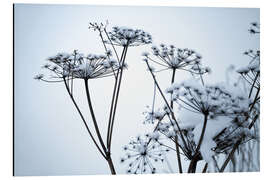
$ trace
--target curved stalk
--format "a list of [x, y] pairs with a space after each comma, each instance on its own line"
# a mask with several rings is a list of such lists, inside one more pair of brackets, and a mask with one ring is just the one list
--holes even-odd
[[204, 121], [202, 130], [199, 141], [197, 146], [193, 157], [191, 161], [188, 169], [188, 173], [195, 173], [196, 171], [197, 162], [200, 160], [200, 148], [203, 141], [204, 136], [207, 124], [208, 114], [209, 113], [205, 113], [204, 116]]
[[63, 80], [64, 78], [64, 83], [67, 91], [72, 101], [78, 112], [80, 116], [83, 121], [84, 124], [86, 128], [88, 133], [93, 141], [98, 150], [105, 159], [106, 159], [106, 157], [104, 153], [103, 153], [101, 149], [97, 143], [90, 130], [86, 122], [84, 117], [81, 112], [76, 102], [73, 97], [73, 96], [70, 92], [66, 81], [64, 77]]
[[94, 112], [91, 101], [89, 90], [88, 84], [88, 80], [86, 79], [84, 81], [85, 83], [85, 87], [87, 98], [88, 103], [90, 112], [92, 117], [92, 119], [95, 129], [97, 135], [100, 143], [103, 149], [106, 154], [106, 158], [105, 158], [110, 168], [111, 174], [113, 175], [117, 174], [116, 173], [113, 162], [111, 158], [111, 156], [110, 152], [108, 152], [106, 148], [100, 133], [99, 129]]
[[100, 143], [104, 151], [105, 152], [106, 152], [106, 148], [104, 144], [103, 140], [100, 133], [98, 125], [96, 119], [92, 105], [90, 96], [88, 84], [88, 80], [86, 79], [84, 79], [85, 85], [85, 89], [87, 97], [88, 104], [89, 108], [92, 118], [92, 119], [96, 133], [98, 137]]
[[[155, 84], [156, 84], [157, 88], [158, 88], [159, 92], [161, 95], [164, 101], [172, 116], [172, 118], [176, 124], [177, 127], [180, 133], [180, 136], [184, 144], [185, 148], [187, 148], [187, 145], [182, 132], [179, 125], [176, 120], [174, 113], [171, 108], [160, 87], [157, 81], [155, 76], [151, 70], [150, 72], [151, 74]], [[150, 70], [150, 66], [147, 60], [146, 62], [147, 66]]]

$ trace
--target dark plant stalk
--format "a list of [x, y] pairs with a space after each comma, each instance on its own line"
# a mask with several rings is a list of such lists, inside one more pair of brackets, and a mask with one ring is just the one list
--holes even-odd
[[[175, 79], [176, 69], [173, 69], [172, 77], [171, 81], [171, 85], [174, 83]], [[173, 110], [173, 101], [171, 99], [171, 104], [170, 105]]]
[[202, 173], [206, 173], [208, 167], [208, 163], [205, 163], [205, 165], [203, 169]]
[[67, 91], [72, 101], [76, 108], [76, 109], [78, 112], [81, 118], [82, 119], [85, 126], [87, 130], [87, 131], [89, 134], [94, 143], [98, 150], [105, 159], [106, 159], [106, 155], [104, 154], [99, 146], [96, 141], [89, 128], [86, 122], [84, 117], [81, 112], [81, 111], [78, 106], [76, 102], [73, 97], [73, 96], [70, 92], [66, 81], [64, 77], [63, 80], [64, 78], [64, 83]]
[[100, 133], [99, 129], [95, 116], [91, 101], [89, 90], [88, 84], [88, 80], [86, 79], [84, 80], [85, 84], [85, 87], [87, 98], [88, 103], [90, 112], [91, 114], [95, 129], [97, 135], [100, 143], [106, 155], [106, 158], [105, 158], [110, 168], [111, 174], [115, 175], [116, 173], [113, 163], [113, 161], [112, 161], [110, 152], [108, 152], [106, 148]]
[[231, 159], [232, 159], [235, 152], [238, 147], [241, 143], [242, 139], [242, 137], [240, 138], [239, 139], [235, 144], [232, 150], [229, 154], [225, 161], [220, 169], [219, 173], [220, 172], [224, 172], [225, 169]]
[[114, 105], [113, 114], [112, 118], [110, 131], [109, 142], [109, 148], [111, 148], [112, 135], [113, 131], [113, 127], [115, 118], [116, 110], [117, 107], [119, 94], [121, 85], [123, 72], [123, 68], [125, 61], [128, 48], [128, 44], [126, 47], [125, 45], [125, 50], [123, 58], [121, 64], [121, 68], [120, 72], [119, 83], [117, 89], [115, 101]]
[[250, 90], [249, 97], [250, 98], [252, 94], [253, 89], [255, 85], [257, 79], [259, 75], [259, 73], [258, 71], [255, 77], [254, 81]]
[[196, 167], [197, 163], [199, 160], [200, 152], [200, 148], [203, 141], [204, 136], [207, 124], [208, 117], [208, 113], [206, 112], [204, 115], [204, 122], [202, 130], [198, 144], [195, 151], [194, 156], [191, 161], [188, 169], [188, 173], [195, 173], [196, 171]]
[[98, 125], [96, 119], [95, 115], [91, 101], [89, 90], [88, 83], [88, 79], [84, 79], [85, 85], [85, 89], [87, 97], [88, 104], [92, 119], [96, 133], [98, 137], [100, 143], [104, 151], [105, 152], [106, 152], [106, 148], [104, 144], [103, 140], [100, 133]]
[[178, 165], [179, 173], [183, 173], [181, 161], [180, 150], [178, 142], [178, 138], [179, 137], [175, 136], [175, 142], [176, 152]]
[[200, 160], [200, 156], [199, 155], [201, 154], [195, 154], [192, 159], [189, 165], [188, 169], [188, 173], [195, 173], [196, 171], [197, 166], [197, 162]]
[[[179, 173], [183, 173], [182, 168], [181, 160], [180, 151], [178, 143], [178, 138], [176, 134], [175, 139], [175, 143], [176, 151], [177, 161], [178, 165]], [[173, 84], [175, 80], [176, 70], [174, 67], [172, 75], [171, 84]], [[171, 109], [173, 109], [173, 101], [171, 98]]]
[[[219, 172], [224, 172], [225, 169], [229, 162], [232, 158], [236, 150], [241, 143], [241, 142], [244, 137], [244, 135], [242, 135], [234, 145], [232, 150], [226, 159], [221, 168]], [[253, 109], [256, 103], [256, 101], [259, 95], [260, 90], [260, 86], [256, 93], [253, 103], [252, 103], [249, 111], [252, 112]], [[255, 123], [255, 122], [258, 117], [256, 115], [253, 120], [250, 124], [248, 128], [251, 129]], [[246, 120], [248, 120], [249, 116], [247, 116]]]
[[[174, 113], [170, 107], [169, 102], [168, 104], [167, 100], [164, 95], [157, 81], [155, 76], [151, 70], [150, 71], [150, 72], [154, 81], [154, 82], [156, 85], [164, 101], [172, 116], [172, 118], [176, 124], [179, 131], [180, 132], [180, 136], [184, 144], [185, 148], [187, 148], [187, 145], [182, 132], [179, 125], [176, 120]], [[150, 70], [150, 67], [148, 61], [146, 61], [147, 66]]]
[[251, 111], [254, 107], [256, 103], [257, 99], [259, 95], [260, 89], [260, 87], [259, 87], [256, 93], [253, 103], [251, 104], [250, 111], [251, 113]]
[[197, 147], [195, 151], [197, 154], [200, 150], [201, 144], [202, 144], [205, 132], [207, 124], [208, 117], [208, 113], [205, 113], [204, 116], [204, 122], [203, 127], [199, 141]]
[[[109, 153], [110, 151], [110, 136], [112, 120], [113, 109], [114, 109], [115, 96], [118, 84], [118, 80], [119, 74], [120, 71], [118, 70], [116, 74], [116, 76], [113, 92], [111, 104], [110, 111], [109, 120], [107, 132], [107, 146]], [[122, 52], [120, 61], [122, 61], [123, 58], [126, 50], [126, 48], [124, 47]]]
[[111, 173], [112, 175], [116, 175], [116, 173], [113, 162], [111, 158], [111, 156], [109, 153], [107, 156], [107, 161], [110, 168]]

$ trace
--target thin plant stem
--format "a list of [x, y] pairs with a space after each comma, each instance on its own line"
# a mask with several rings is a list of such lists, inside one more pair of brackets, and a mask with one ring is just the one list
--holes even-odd
[[[224, 172], [225, 169], [229, 162], [232, 158], [236, 150], [241, 143], [243, 138], [244, 138], [244, 135], [242, 135], [234, 145], [232, 150], [226, 159], [221, 168], [219, 172]], [[252, 112], [253, 109], [256, 103], [256, 100], [259, 95], [260, 90], [260, 86], [256, 93], [253, 103], [252, 103], [249, 111]], [[255, 116], [254, 120], [251, 122], [248, 128], [251, 129], [255, 123], [255, 122], [257, 118], [256, 116]], [[249, 116], [247, 116], [246, 120], [248, 120]]]
[[76, 109], [78, 112], [81, 118], [82, 119], [84, 124], [86, 128], [88, 133], [93, 141], [98, 150], [105, 159], [106, 159], [106, 155], [104, 154], [99, 146], [96, 141], [89, 128], [86, 122], [84, 117], [81, 112], [81, 111], [78, 106], [73, 96], [70, 92], [66, 81], [64, 77], [63, 80], [64, 78], [64, 83], [67, 91], [72, 101], [76, 108]]
[[85, 85], [85, 89], [87, 97], [88, 104], [89, 108], [92, 118], [92, 119], [96, 133], [98, 137], [100, 143], [104, 151], [105, 152], [106, 152], [106, 148], [100, 133], [98, 125], [96, 119], [95, 115], [91, 101], [89, 90], [88, 83], [88, 79], [84, 79]]
[[[109, 120], [107, 132], [107, 143], [108, 151], [110, 151], [110, 136], [112, 120], [112, 115], [114, 107], [115, 96], [118, 84], [118, 79], [119, 73], [120, 71], [118, 70], [116, 74], [116, 77], [114, 86], [112, 98], [110, 110]], [[126, 49], [124, 46], [122, 53], [120, 61], [122, 61], [123, 56], [124, 58], [125, 50]]]
[[253, 82], [251, 89], [250, 88], [249, 99], [251, 97], [253, 89], [255, 85], [257, 79], [259, 75], [258, 71]]
[[[177, 161], [178, 165], [179, 173], [183, 173], [182, 168], [181, 159], [179, 147], [178, 142], [178, 138], [176, 134], [175, 139], [175, 143], [176, 151]], [[173, 69], [172, 77], [171, 82], [171, 84], [173, 84], [175, 80], [176, 70], [177, 69]], [[171, 104], [171, 109], [173, 109], [173, 104], [174, 104], [172, 99], [171, 97], [171, 102], [170, 106]]]
[[91, 101], [89, 90], [88, 84], [88, 80], [86, 79], [84, 80], [85, 84], [85, 87], [87, 98], [88, 103], [90, 111], [94, 125], [96, 132], [97, 135], [101, 145], [103, 149], [106, 154], [106, 160], [110, 168], [111, 174], [115, 175], [116, 173], [113, 163], [113, 161], [112, 161], [110, 152], [108, 152], [106, 148], [100, 133], [99, 129], [95, 116]]
[[116, 175], [116, 173], [114, 165], [110, 155], [107, 155], [107, 161], [110, 168], [111, 173], [112, 175]]
[[[185, 148], [187, 148], [187, 145], [181, 130], [179, 125], [176, 120], [174, 113], [170, 107], [169, 102], [168, 104], [167, 100], [164, 95], [155, 77], [155, 76], [151, 70], [150, 71], [150, 72], [155, 83], [164, 101], [172, 116], [172, 118], [176, 124], [177, 127], [180, 133], [180, 136], [184, 144]], [[146, 62], [147, 66], [150, 70], [150, 66], [147, 60]]]
[[208, 163], [205, 163], [205, 165], [203, 169], [202, 173], [206, 173], [208, 167]]
[[204, 117], [204, 121], [202, 130], [199, 141], [197, 146], [193, 157], [191, 161], [188, 169], [188, 173], [195, 173], [196, 171], [196, 165], [198, 161], [198, 157], [200, 152], [199, 153], [201, 145], [203, 141], [204, 136], [207, 124], [208, 117], [208, 113], [206, 112], [205, 111]]
[[123, 58], [121, 63], [122, 65], [121, 64], [121, 69], [120, 73], [118, 86], [117, 88], [116, 95], [115, 99], [113, 112], [111, 122], [111, 126], [109, 136], [109, 146], [107, 147], [111, 148], [112, 135], [113, 131], [113, 127], [115, 118], [116, 110], [117, 107], [119, 94], [122, 80], [123, 70], [123, 66], [125, 62], [127, 52], [128, 48], [128, 44], [126, 47], [125, 45], [125, 50]]
[[224, 172], [225, 169], [229, 162], [232, 158], [236, 150], [241, 143], [242, 139], [242, 137], [240, 138], [239, 139], [234, 146], [232, 150], [229, 154], [222, 166], [219, 171], [220, 172]]

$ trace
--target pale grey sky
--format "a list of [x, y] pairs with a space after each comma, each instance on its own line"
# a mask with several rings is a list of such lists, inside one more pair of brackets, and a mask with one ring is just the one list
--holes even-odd
[[[203, 8], [159, 7], [146, 7], [71, 5], [45, 5], [15, 4], [15, 11], [15, 142], [15, 175], [61, 175], [84, 174], [106, 174], [110, 172], [106, 163], [99, 154], [89, 139], [86, 131], [62, 84], [48, 84], [33, 80], [33, 76], [42, 71], [40, 66], [44, 64], [47, 57], [62, 52], [70, 52], [75, 49], [85, 54], [92, 53], [100, 54], [104, 52], [97, 33], [88, 29], [88, 22], [102, 22], [109, 21], [109, 29], [116, 25], [142, 29], [150, 33], [153, 37], [154, 44], [164, 43], [169, 45], [173, 43], [176, 47], [193, 49], [201, 54], [203, 64], [211, 67], [213, 72], [205, 80], [209, 82], [225, 80], [225, 70], [231, 63], [238, 67], [247, 63], [249, 59], [242, 54], [245, 50], [259, 47], [259, 39], [247, 32], [250, 22], [259, 21], [259, 9], [245, 8]], [[130, 138], [146, 132], [151, 128], [142, 124], [145, 106], [151, 104], [153, 83], [150, 75], [141, 59], [141, 53], [150, 49], [150, 45], [129, 49], [127, 56], [127, 62], [130, 68], [125, 72], [122, 84], [113, 139], [112, 155], [118, 173], [124, 173], [127, 166], [119, 164], [119, 160], [122, 154], [122, 147], [129, 142]], [[113, 79], [107, 78], [100, 80], [91, 80], [90, 87], [94, 101], [95, 109], [101, 129], [106, 129], [106, 124], [101, 122], [107, 121], [109, 102]], [[78, 87], [76, 91], [78, 100], [84, 112], [88, 112], [85, 106], [85, 95], [82, 87], [78, 81]], [[168, 79], [169, 75], [161, 72], [158, 77], [164, 89], [169, 84]], [[176, 80], [181, 81], [188, 77], [186, 74], [177, 74]]]

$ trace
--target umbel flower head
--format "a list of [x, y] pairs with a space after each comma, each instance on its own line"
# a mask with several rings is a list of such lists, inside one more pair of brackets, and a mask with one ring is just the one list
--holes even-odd
[[182, 108], [195, 112], [209, 115], [210, 118], [213, 118], [217, 116], [225, 116], [234, 117], [240, 115], [245, 115], [248, 111], [250, 102], [248, 98], [244, 95], [239, 93], [237, 89], [233, 89], [233, 87], [229, 88], [221, 84], [211, 85], [207, 85], [203, 86], [195, 81], [190, 80], [177, 85], [178, 84], [174, 84], [167, 89], [167, 93], [172, 94], [172, 100], [177, 102]]
[[139, 136], [135, 139], [130, 142], [130, 143], [123, 148], [126, 153], [125, 157], [121, 158], [120, 162], [124, 163], [126, 162], [128, 163], [128, 167], [127, 172], [130, 173], [137, 174], [142, 173], [156, 173], [156, 169], [154, 165], [155, 162], [163, 162], [164, 160], [164, 153], [170, 151], [167, 149], [163, 150], [159, 143], [157, 143], [158, 139], [159, 139], [159, 135], [156, 131], [152, 133], [144, 136]]
[[[42, 67], [52, 72], [52, 78], [57, 78], [62, 80], [63, 78], [72, 79], [78, 78], [79, 79], [92, 79], [105, 77], [114, 75], [114, 71], [116, 71], [120, 67], [119, 63], [115, 60], [111, 59], [109, 55], [100, 55], [90, 54], [87, 56], [85, 56], [76, 50], [72, 54], [66, 53], [59, 53], [56, 55], [48, 58], [49, 63]], [[40, 74], [40, 75], [35, 76], [35, 79], [49, 81], [44, 79], [44, 76]]]
[[109, 35], [110, 40], [116, 45], [123, 46], [137, 46], [141, 45], [148, 44], [152, 43], [152, 36], [148, 33], [140, 29], [130, 29], [132, 28], [114, 26], [112, 29], [112, 31], [108, 33]]
[[248, 65], [240, 68], [237, 71], [246, 81], [247, 82], [252, 86], [255, 81], [254, 87], [258, 89], [259, 86], [260, 88], [260, 50], [255, 51], [253, 50], [249, 50], [244, 52], [244, 55], [249, 56], [247, 57], [251, 58], [251, 59]]
[[169, 69], [181, 69], [196, 74], [201, 74], [208, 73], [211, 71], [209, 67], [203, 68], [201, 64], [201, 59], [202, 59], [201, 55], [200, 55], [193, 50], [185, 48], [184, 49], [178, 48], [177, 48], [173, 45], [168, 46], [164, 44], [161, 44], [160, 47], [154, 46], [152, 46], [152, 54], [154, 57], [152, 58], [148, 52], [143, 53], [142, 56], [143, 56], [145, 61], [149, 60], [156, 64], [165, 68], [164, 70]]

